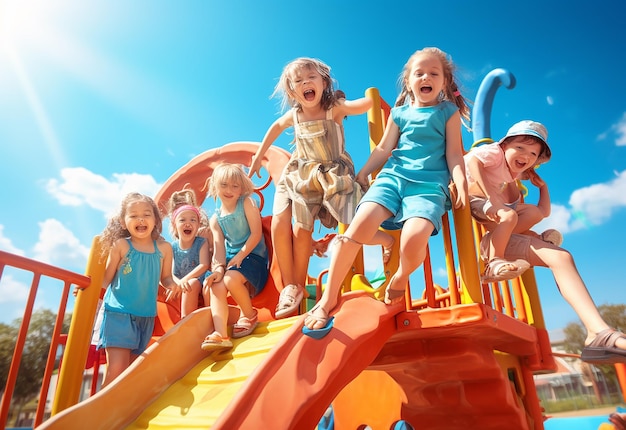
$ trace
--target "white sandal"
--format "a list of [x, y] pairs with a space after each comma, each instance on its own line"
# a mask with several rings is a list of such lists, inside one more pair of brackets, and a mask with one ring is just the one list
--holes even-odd
[[304, 289], [299, 287], [294, 284], [288, 284], [280, 293], [279, 298], [279, 302], [276, 308], [275, 318], [279, 319], [285, 317], [297, 310], [304, 296]]
[[497, 282], [512, 279], [518, 277], [528, 269], [530, 268], [530, 264], [526, 261], [521, 259], [510, 261], [501, 258], [495, 257], [487, 263], [481, 278], [482, 283]]

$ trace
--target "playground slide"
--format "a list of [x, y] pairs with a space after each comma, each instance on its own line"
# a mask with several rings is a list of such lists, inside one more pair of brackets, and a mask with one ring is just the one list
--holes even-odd
[[161, 428], [314, 428], [329, 405], [341, 389], [369, 365], [395, 330], [394, 314], [403, 309], [388, 307], [360, 292], [348, 293], [344, 298], [330, 334], [319, 341], [301, 334], [301, 317], [262, 323], [252, 336], [234, 341], [234, 350], [210, 355], [199, 348], [209, 321], [209, 309], [198, 310], [170, 330], [144, 353], [118, 380], [90, 398], [56, 415], [42, 425], [39, 429], [82, 429], [87, 421], [92, 429], [128, 428], [133, 429], [156, 427]]

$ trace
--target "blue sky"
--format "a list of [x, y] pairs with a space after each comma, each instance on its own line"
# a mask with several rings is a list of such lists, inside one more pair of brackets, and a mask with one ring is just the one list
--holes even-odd
[[[397, 95], [396, 79], [408, 57], [423, 46], [437, 46], [452, 55], [465, 96], [473, 100], [482, 78], [494, 68], [505, 68], [516, 76], [516, 88], [498, 90], [491, 118], [492, 137], [499, 139], [513, 122], [529, 118], [546, 124], [554, 158], [539, 171], [550, 187], [554, 213], [542, 226], [560, 229], [597, 304], [626, 302], [623, 271], [626, 237], [626, 108], [624, 3], [616, 0], [572, 7], [558, 1], [528, 1], [517, 3], [478, 1], [421, 2], [413, 0], [388, 2], [323, 0], [313, 3], [278, 1], [154, 1], [2, 0], [0, 14], [0, 249], [83, 273], [91, 239], [99, 233], [125, 193], [134, 190], [153, 195], [171, 174], [201, 152], [235, 141], [260, 141], [279, 111], [278, 100], [269, 98], [285, 63], [299, 56], [318, 57], [330, 65], [338, 86], [351, 98], [361, 97], [367, 87], [376, 87], [390, 104]], [[549, 270], [536, 269], [548, 329], [557, 329], [579, 319], [558, 293]], [[21, 315], [29, 283], [21, 274], [6, 269], [0, 285], [0, 321], [5, 322]], [[346, 120], [347, 147], [359, 169], [368, 155], [366, 115]], [[36, 307], [56, 308], [59, 286], [43, 285]], [[313, 259], [310, 273], [316, 275], [329, 259]], [[291, 137], [285, 134], [275, 144], [287, 149]], [[435, 280], [444, 283], [440, 264], [435, 263]], [[472, 134], [465, 133], [465, 149], [472, 144]]]

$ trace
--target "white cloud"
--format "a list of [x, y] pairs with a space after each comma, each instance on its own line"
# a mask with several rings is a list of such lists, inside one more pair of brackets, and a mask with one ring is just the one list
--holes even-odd
[[444, 281], [447, 281], [447, 274], [448, 276], [447, 269], [444, 267], [440, 267], [433, 270], [432, 269], [434, 279], [437, 284], [436, 279], [440, 279]]
[[4, 226], [0, 224], [0, 250], [14, 254], [22, 256], [26, 253], [16, 247], [12, 244], [11, 240], [4, 235]]
[[616, 145], [619, 146], [626, 146], [626, 112], [625, 112], [622, 117], [620, 121], [612, 127], [615, 131], [617, 135], [616, 140]]
[[552, 204], [551, 209], [551, 215], [537, 224], [533, 230], [540, 232], [547, 230], [545, 229], [553, 228], [559, 230], [562, 234], [576, 230], [582, 227], [570, 223], [572, 216], [568, 208], [562, 205]]
[[554, 100], [552, 96], [547, 96], [546, 98], [547, 104], [551, 106], [554, 105]]
[[20, 302], [20, 304], [26, 301], [29, 293], [30, 286], [24, 283], [18, 281], [12, 276], [8, 274], [3, 274], [2, 278], [0, 278], [0, 304]]
[[568, 207], [556, 204], [552, 205], [550, 217], [540, 222], [533, 230], [540, 232], [552, 227], [563, 233], [570, 232], [601, 224], [610, 219], [613, 213], [626, 208], [626, 171], [615, 173], [616, 179], [603, 183], [595, 184], [576, 190], [571, 194]]
[[626, 207], [626, 170], [618, 174], [616, 178], [606, 183], [595, 184], [577, 190], [572, 193], [569, 202], [573, 214], [583, 223], [596, 224], [600, 224], [609, 219], [614, 211]]
[[83, 269], [86, 265], [87, 258], [89, 253], [89, 248], [82, 245], [72, 232], [68, 229], [60, 222], [54, 219], [48, 219], [38, 224], [40, 228], [39, 240], [34, 247], [34, 259], [40, 261], [56, 266], [67, 268], [70, 270]]
[[626, 112], [624, 112], [622, 116], [618, 122], [610, 126], [608, 130], [600, 134], [597, 138], [599, 140], [603, 140], [609, 138], [609, 136], [615, 135], [615, 142], [616, 146], [626, 146]]
[[51, 179], [47, 181], [46, 188], [51, 195], [58, 200], [61, 205], [78, 206], [86, 204], [90, 207], [103, 212], [108, 217], [117, 210], [122, 199], [129, 192], [136, 191], [153, 197], [161, 187], [151, 175], [145, 175], [134, 173], [114, 173], [111, 180], [81, 167], [76, 168], [66, 168], [61, 170], [61, 179]]

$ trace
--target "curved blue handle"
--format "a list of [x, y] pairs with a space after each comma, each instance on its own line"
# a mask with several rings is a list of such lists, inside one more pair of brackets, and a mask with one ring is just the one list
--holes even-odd
[[473, 121], [473, 134], [475, 142], [482, 139], [491, 138], [490, 125], [491, 112], [496, 91], [502, 85], [509, 89], [514, 88], [516, 83], [514, 75], [510, 72], [501, 68], [493, 70], [486, 75], [481, 84], [478, 90], [472, 113]]

